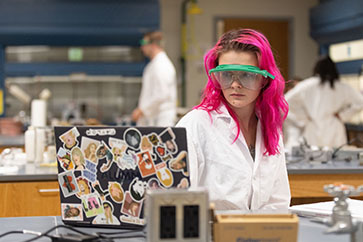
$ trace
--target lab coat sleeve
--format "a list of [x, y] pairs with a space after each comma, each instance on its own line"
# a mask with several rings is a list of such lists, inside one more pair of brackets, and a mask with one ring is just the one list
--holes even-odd
[[285, 96], [286, 100], [287, 101], [289, 106], [289, 110], [287, 118], [288, 122], [297, 127], [302, 129], [305, 126], [309, 119], [309, 117], [304, 104], [304, 98], [301, 93], [299, 88], [294, 88], [287, 92]]
[[285, 97], [289, 105], [289, 112], [284, 124], [284, 131], [286, 143], [286, 147], [289, 148], [299, 145], [299, 140], [302, 135], [304, 128], [308, 122], [309, 118], [306, 110], [304, 104], [304, 99], [301, 95], [298, 88], [294, 88], [287, 92]]
[[164, 70], [160, 70], [160, 68], [155, 68], [151, 74], [152, 85], [148, 86], [154, 90], [148, 91], [149, 97], [141, 103], [139, 103], [139, 107], [142, 111], [145, 116], [155, 116], [159, 112], [160, 112], [159, 108], [161, 104], [169, 97], [170, 87], [172, 85], [174, 76], [171, 71]]
[[279, 156], [279, 161], [278, 159], [279, 165], [278, 170], [275, 177], [272, 194], [269, 199], [265, 206], [261, 209], [266, 210], [287, 210], [290, 205], [291, 196], [289, 183], [286, 165], [285, 154], [284, 154], [282, 142], [280, 142], [280, 145], [282, 152]]
[[198, 127], [198, 120], [193, 121], [194, 115], [188, 114], [180, 120], [176, 125], [178, 127], [186, 127], [187, 140], [188, 154], [189, 170], [191, 187], [193, 188], [198, 187], [199, 181], [199, 177], [202, 172], [204, 168], [204, 158], [203, 153], [200, 146], [200, 141], [198, 141]]
[[344, 96], [342, 98], [344, 99], [343, 106], [339, 112], [338, 112], [341, 119], [345, 122], [349, 121], [350, 118], [356, 113], [363, 110], [363, 95], [354, 89], [347, 85], [346, 86], [345, 91], [342, 95]]

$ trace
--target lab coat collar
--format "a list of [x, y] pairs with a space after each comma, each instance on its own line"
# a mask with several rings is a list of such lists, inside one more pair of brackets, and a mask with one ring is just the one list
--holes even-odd
[[157, 59], [162, 58], [164, 57], [162, 56], [166, 56], [166, 53], [163, 51], [159, 51], [161, 52], [157, 53], [151, 61], [152, 62], [156, 62]]
[[221, 103], [219, 107], [215, 110], [212, 112], [215, 112], [216, 116], [216, 118], [226, 118], [230, 120], [234, 120], [233, 119], [225, 105], [226, 104]]

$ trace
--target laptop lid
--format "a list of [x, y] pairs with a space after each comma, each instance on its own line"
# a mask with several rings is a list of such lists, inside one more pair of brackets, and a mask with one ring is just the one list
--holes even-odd
[[189, 181], [186, 134], [185, 128], [173, 127], [164, 128], [160, 127], [109, 127], [82, 126], [78, 127], [54, 127], [58, 166], [58, 177], [60, 192], [62, 219], [65, 224], [85, 226], [93, 226], [123, 228], [141, 228], [145, 223], [143, 212], [146, 189], [156, 189], [185, 188], [189, 187]]

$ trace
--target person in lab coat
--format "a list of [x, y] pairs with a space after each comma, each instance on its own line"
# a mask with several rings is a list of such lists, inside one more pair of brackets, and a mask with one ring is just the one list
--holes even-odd
[[137, 125], [142, 126], [174, 126], [176, 119], [176, 111], [177, 85], [175, 68], [162, 47], [162, 33], [157, 31], [145, 34], [140, 43], [143, 54], [150, 59], [143, 72], [141, 92], [139, 98], [138, 106], [132, 113], [132, 120], [137, 122]]
[[329, 56], [321, 56], [314, 67], [313, 76], [300, 82], [294, 88], [287, 92], [285, 97], [289, 105], [289, 113], [284, 127], [286, 136], [286, 147], [290, 148], [299, 144], [301, 135], [306, 140], [307, 144], [322, 147], [338, 147], [347, 143], [347, 136], [344, 121], [349, 121], [353, 114], [363, 110], [363, 95], [348, 85], [339, 81], [339, 74], [335, 64]]
[[201, 103], [183, 117], [176, 126], [186, 128], [187, 134], [191, 187], [206, 187], [209, 192], [210, 199], [215, 205], [217, 209], [261, 210], [286, 210], [289, 206], [291, 196], [290, 192], [282, 139], [282, 125], [288, 111], [288, 107], [283, 95], [284, 80], [275, 62], [269, 42], [263, 34], [251, 29], [239, 29], [224, 33], [214, 47], [206, 53], [204, 60], [208, 80], [203, 93]]

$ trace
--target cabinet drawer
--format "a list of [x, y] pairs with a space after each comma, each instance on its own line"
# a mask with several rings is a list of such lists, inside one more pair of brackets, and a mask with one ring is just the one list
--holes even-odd
[[60, 207], [59, 186], [57, 181], [45, 181], [43, 182], [22, 182], [0, 183], [0, 217], [34, 216], [60, 216]]

